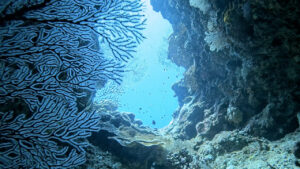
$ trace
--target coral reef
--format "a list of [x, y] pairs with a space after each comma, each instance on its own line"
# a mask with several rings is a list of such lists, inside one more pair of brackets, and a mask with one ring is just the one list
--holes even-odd
[[[212, 137], [222, 131], [238, 129], [252, 135], [274, 140], [282, 138], [288, 133], [295, 131], [299, 126], [296, 113], [299, 112], [299, 87], [298, 83], [300, 79], [299, 73], [299, 48], [298, 44], [299, 34], [296, 28], [299, 24], [299, 10], [294, 8], [299, 2], [290, 1], [284, 5], [276, 1], [239, 1], [235, 0], [227, 1], [206, 1], [202, 0], [196, 1], [163, 1], [151, 0], [155, 10], [160, 11], [164, 17], [172, 23], [174, 31], [170, 39], [169, 58], [179, 65], [187, 68], [185, 78], [176, 86], [180, 86], [180, 90], [174, 90], [179, 97], [179, 102], [184, 104], [175, 113], [175, 121], [179, 121], [168, 129], [180, 138], [186, 135], [186, 130], [195, 130], [199, 131], [188, 139], [192, 138], [198, 135]], [[194, 114], [192, 106], [201, 104], [198, 113], [199, 120], [193, 123], [193, 127], [188, 124], [184, 124], [184, 117]], [[183, 95], [181, 90], [185, 88], [187, 92]], [[187, 119], [185, 123], [191, 123]]]
[[[91, 9], [103, 11], [102, 20], [92, 25], [85, 17], [92, 16], [88, 13], [83, 17], [75, 15], [59, 18], [55, 15], [63, 15], [56, 3], [51, 4], [58, 7], [51, 11], [48, 7], [41, 10], [27, 11], [32, 7], [40, 7], [50, 1], [32, 1], [26, 6], [23, 1], [14, 1], [0, 2], [1, 33], [0, 72], [1, 77], [0, 90], [1, 115], [0, 124], [1, 147], [0, 167], [16, 165], [25, 166], [32, 164], [38, 168], [47, 165], [58, 164], [62, 167], [132, 169], [211, 169], [264, 168], [268, 169], [279, 168], [296, 168], [300, 166], [300, 132], [299, 128], [300, 122], [299, 86], [300, 78], [299, 38], [300, 14], [298, 1], [263, 0], [259, 1], [241, 0], [150, 0], [154, 10], [158, 11], [172, 24], [174, 32], [169, 38], [169, 59], [178, 65], [186, 68], [184, 78], [172, 87], [178, 97], [179, 107], [174, 113], [172, 123], [161, 130], [148, 128], [131, 113], [117, 111], [117, 104], [103, 96], [101, 104], [90, 104], [90, 99], [96, 86], [103, 88], [108, 79], [119, 81], [124, 67], [116, 61], [127, 61], [131, 56], [133, 49], [143, 36], [138, 33], [145, 21], [137, 20], [141, 15], [131, 18], [136, 25], [122, 32], [123, 26], [120, 22], [128, 23], [127, 15], [108, 9], [128, 9], [119, 7], [121, 1], [102, 1], [111, 2], [102, 8], [94, 4]], [[50, 155], [58, 157], [48, 161], [41, 160], [10, 163], [7, 159], [22, 157], [26, 158], [31, 155], [40, 158]], [[107, 60], [95, 46], [100, 45], [95, 42], [95, 36], [101, 36], [103, 43], [107, 44], [112, 56]], [[112, 25], [108, 24], [106, 29], [93, 30], [92, 26], [103, 26], [105, 20], [111, 20], [122, 16], [126, 16]], [[140, 5], [127, 0], [122, 2], [135, 8], [139, 11]], [[79, 32], [74, 31], [77, 24], [82, 24], [83, 36], [78, 36]], [[62, 38], [58, 44], [55, 39], [67, 35], [69, 40]], [[85, 8], [65, 9], [84, 12]], [[37, 155], [40, 149], [47, 152], [42, 155]], [[25, 20], [34, 21], [35, 25], [29, 25]], [[110, 40], [106, 30], [114, 35]], [[23, 14], [14, 19], [13, 13]], [[40, 43], [44, 44], [42, 49], [35, 45]], [[54, 95], [52, 89], [53, 85], [57, 87]], [[58, 19], [63, 19], [58, 23], [51, 23]], [[32, 149], [37, 142], [40, 147]], [[112, 90], [103, 90], [104, 95]], [[65, 98], [71, 103], [60, 101]], [[22, 151], [14, 152], [14, 147]], [[34, 93], [31, 98], [28, 92]], [[64, 157], [59, 156], [67, 151]], [[50, 66], [44, 65], [51, 62]], [[27, 33], [32, 31], [36, 34]]]
[[170, 165], [166, 158], [167, 154], [166, 147], [172, 142], [171, 137], [166, 137], [160, 132], [147, 127], [142, 126], [141, 120], [136, 120], [134, 114], [125, 112], [119, 112], [110, 108], [106, 109], [100, 105], [95, 105], [89, 109], [96, 110], [102, 110], [100, 120], [100, 131], [91, 135], [88, 139], [92, 146], [94, 147], [91, 153], [89, 151], [87, 156], [94, 156], [91, 154], [102, 154], [105, 152], [110, 152], [109, 159], [116, 159], [111, 163], [107, 163], [107, 161], [99, 161], [88, 160], [86, 164], [80, 167], [85, 168], [92, 164], [95, 168], [99, 168], [105, 163], [106, 167], [115, 168], [115, 163], [119, 162], [120, 164], [119, 168], [123, 169], [146, 168], [154, 167], [160, 169], [168, 168]]
[[[172, 86], [179, 99], [180, 107], [174, 114], [173, 123], [162, 130], [174, 138], [175, 142], [182, 141], [188, 152], [194, 159], [187, 168], [295, 168], [297, 163], [297, 157], [293, 155], [293, 148], [296, 155], [298, 149], [294, 148], [299, 140], [299, 120], [297, 116], [300, 110], [299, 97], [299, 83], [300, 79], [299, 68], [299, 39], [300, 35], [298, 30], [300, 11], [295, 8], [300, 3], [295, 1], [288, 1], [284, 4], [275, 0], [267, 1], [212, 0], [214, 1], [198, 0], [183, 1], [177, 0], [169, 0], [162, 2], [158, 0], [151, 0], [154, 10], [161, 12], [164, 17], [172, 23], [174, 32], [169, 39], [169, 58], [177, 64], [187, 69], [184, 79]], [[195, 145], [194, 149], [189, 145]], [[198, 160], [199, 164], [194, 163]]]
[[[299, 140], [300, 136], [299, 127], [300, 118], [299, 89], [300, 74], [299, 65], [299, 21], [300, 11], [295, 7], [300, 5], [298, 1], [288, 1], [284, 3], [275, 0], [267, 1], [215, 0], [211, 1], [201, 0], [184, 1], [180, 0], [150, 0], [154, 10], [158, 11], [172, 24], [174, 32], [169, 38], [169, 59], [187, 70], [183, 79], [172, 87], [178, 97], [179, 107], [173, 115], [173, 122], [168, 126], [158, 131], [147, 129], [141, 133], [156, 132], [151, 139], [161, 147], [160, 152], [165, 155], [160, 157], [161, 161], [157, 163], [157, 159], [153, 159], [152, 164], [168, 164], [159, 166], [145, 165], [139, 165], [140, 168], [204, 169], [215, 168], [225, 169], [246, 168], [296, 168], [299, 164]], [[114, 129], [118, 135], [112, 135], [113, 140], [123, 138], [117, 143], [128, 148], [135, 139], [135, 134], [127, 134], [129, 130], [124, 127]], [[143, 126], [130, 122], [127, 126], [143, 128]], [[140, 143], [143, 137], [137, 137]], [[123, 140], [130, 143], [125, 145]], [[160, 139], [160, 143], [155, 141]]]

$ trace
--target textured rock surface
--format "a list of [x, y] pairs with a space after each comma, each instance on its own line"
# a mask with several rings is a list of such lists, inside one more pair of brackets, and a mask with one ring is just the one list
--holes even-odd
[[88, 139], [91, 144], [87, 151], [88, 155], [88, 162], [80, 168], [95, 168], [132, 169], [147, 169], [155, 166], [158, 169], [165, 169], [172, 168], [171, 164], [167, 159], [167, 150], [164, 148], [172, 141], [170, 137], [166, 137], [160, 132], [143, 126], [141, 121], [135, 119], [135, 115], [133, 113], [116, 111], [115, 103], [106, 102], [106, 104], [94, 105], [89, 109], [99, 110], [98, 111], [101, 115], [100, 126], [101, 124], [101, 129], [98, 133], [94, 133]]
[[177, 95], [180, 107], [173, 115], [173, 120], [170, 125], [159, 131], [143, 127], [141, 121], [135, 120], [133, 114], [116, 112], [115, 106], [108, 103], [103, 106], [93, 107], [104, 111], [101, 122], [102, 130], [91, 137], [90, 141], [97, 151], [92, 153], [98, 154], [103, 160], [96, 160], [92, 158], [90, 163], [101, 168], [160, 169], [217, 169], [296, 168], [300, 165], [300, 133], [299, 129], [300, 119], [300, 92], [299, 88], [300, 76], [300, 48], [299, 44], [300, 38], [299, 1], [289, 1], [281, 2], [273, 0], [266, 1], [234, 0], [151, 0], [154, 10], [159, 11], [172, 24], [174, 32], [169, 38], [169, 58], [175, 63], [186, 68], [185, 78], [172, 86]]
[[253, 141], [243, 148], [239, 148], [235, 151], [231, 153], [227, 153], [219, 155], [217, 157], [211, 166], [214, 168], [227, 168], [225, 169], [234, 168], [264, 168], [268, 169], [279, 168], [296, 168], [295, 163], [296, 159], [292, 152], [297, 140], [300, 135], [299, 131], [288, 135], [282, 139], [273, 142], [263, 139], [253, 139]]
[[[163, 130], [159, 131], [144, 127], [139, 122], [135, 120], [133, 113], [121, 113], [114, 110], [105, 110], [106, 113], [102, 112], [102, 131], [95, 133], [89, 139], [91, 146], [87, 148], [87, 163], [77, 168], [84, 168], [143, 169], [211, 169], [215, 168], [226, 169], [233, 169], [244, 168], [248, 169], [257, 168], [264, 168], [268, 169], [279, 168], [296, 168], [296, 164], [299, 164], [300, 130], [298, 129], [282, 138], [275, 141], [271, 141], [262, 137], [255, 137], [241, 130], [223, 131], [216, 134], [211, 138], [199, 134], [193, 138], [180, 137], [180, 139], [174, 139], [175, 135], [169, 135], [170, 131]], [[191, 118], [195, 112], [199, 111], [201, 104], [189, 105], [191, 113], [186, 113], [187, 116], [182, 118], [192, 122]], [[104, 110], [103, 107], [94, 106], [93, 109]], [[206, 111], [207, 115], [211, 112]], [[183, 133], [187, 131], [179, 131]], [[107, 105], [104, 107], [111, 107]], [[183, 121], [174, 122], [179, 123]]]
[[197, 153], [193, 154], [195, 150], [187, 148], [189, 154], [195, 159], [199, 159], [200, 163], [190, 162], [187, 168], [205, 168], [209, 166], [215, 168], [295, 168], [295, 158], [291, 151], [296, 155], [299, 150], [294, 147], [299, 138], [299, 132], [295, 131], [300, 125], [296, 115], [300, 111], [299, 96], [300, 69], [299, 60], [300, 49], [299, 43], [300, 33], [298, 28], [300, 24], [300, 11], [295, 7], [300, 5], [298, 1], [288, 1], [284, 3], [275, 0], [267, 1], [246, 1], [228, 0], [224, 1], [218, 0], [209, 1], [203, 0], [169, 0], [163, 1], [151, 0], [154, 10], [162, 12], [163, 17], [172, 23], [174, 32], [169, 39], [169, 58], [177, 64], [187, 69], [184, 79], [172, 87], [179, 97], [180, 108], [174, 114], [173, 123], [164, 130], [175, 138], [182, 140], [185, 145], [195, 145]]
[[[265, 137], [270, 140], [275, 140], [281, 138], [286, 134], [294, 131], [299, 125], [297, 121], [297, 112], [299, 112], [299, 88], [300, 74], [299, 57], [300, 51], [299, 40], [300, 36], [299, 32], [300, 20], [299, 22], [300, 11], [295, 7], [300, 5], [298, 1], [289, 1], [285, 3], [281, 3], [274, 0], [268, 1], [245, 1], [229, 0], [225, 1], [217, 0], [212, 1], [200, 0], [168, 0], [164, 1], [150, 0], [155, 10], [161, 12], [163, 16], [172, 23], [174, 32], [169, 39], [169, 58], [179, 65], [184, 66], [187, 70], [184, 80], [173, 88], [185, 89], [188, 93], [183, 93], [175, 89], [179, 96], [179, 102], [183, 104], [175, 114], [175, 120], [169, 131], [175, 134], [178, 138], [187, 139], [193, 138], [198, 134], [212, 138], [216, 134], [222, 131], [238, 129], [255, 136]], [[184, 120], [189, 116], [194, 116], [200, 117], [195, 121]], [[194, 110], [194, 105], [201, 105], [196, 116]]]
[[173, 164], [175, 169], [180, 169], [184, 168], [189, 169], [237, 169], [241, 168], [250, 169], [267, 168], [265, 169], [282, 168], [297, 168], [296, 163], [299, 163], [299, 157], [297, 160], [296, 154], [298, 150], [297, 143], [300, 137], [300, 131], [298, 130], [295, 132], [287, 135], [283, 138], [273, 142], [263, 138], [254, 137], [237, 131], [224, 131], [215, 135], [215, 137], [211, 140], [206, 140], [205, 138], [197, 137], [193, 139], [182, 141], [174, 141], [177, 148], [173, 147], [168, 154], [168, 160]]

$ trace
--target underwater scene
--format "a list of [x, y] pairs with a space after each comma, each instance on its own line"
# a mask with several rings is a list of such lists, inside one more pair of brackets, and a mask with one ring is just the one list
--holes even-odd
[[300, 6], [300, 1], [296, 0], [281, 1], [277, 0], [0, 0], [0, 169], [253, 169], [300, 169]]

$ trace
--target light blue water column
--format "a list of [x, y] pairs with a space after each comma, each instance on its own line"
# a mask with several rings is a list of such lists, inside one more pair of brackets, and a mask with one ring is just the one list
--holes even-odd
[[146, 28], [143, 32], [147, 39], [142, 42], [137, 49], [137, 53], [135, 53], [135, 58], [129, 61], [127, 69], [128, 71], [125, 75], [121, 86], [123, 90], [119, 98], [119, 105], [118, 110], [124, 112], [131, 112], [135, 114], [137, 119], [143, 120], [143, 125], [157, 128], [161, 128], [169, 124], [172, 119], [172, 113], [178, 108], [178, 102], [174, 92], [171, 88], [174, 83], [180, 80], [183, 76], [184, 69], [177, 66], [169, 60], [167, 59], [168, 47], [168, 39], [172, 32], [172, 26], [167, 20], [163, 19], [160, 13], [154, 12], [150, 4], [149, 0], [145, 0], [145, 11], [147, 19], [147, 23]]

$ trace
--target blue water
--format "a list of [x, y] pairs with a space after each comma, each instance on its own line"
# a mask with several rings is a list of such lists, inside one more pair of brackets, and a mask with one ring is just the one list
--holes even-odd
[[157, 128], [161, 128], [169, 124], [172, 119], [172, 113], [178, 108], [178, 102], [174, 92], [171, 88], [174, 83], [178, 81], [183, 77], [184, 69], [177, 66], [169, 60], [167, 59], [168, 47], [168, 38], [173, 31], [171, 25], [167, 20], [163, 19], [160, 13], [154, 12], [148, 0], [145, 0], [145, 12], [147, 19], [146, 29], [142, 32], [146, 38], [138, 47], [134, 58], [130, 60], [126, 68], [128, 71], [124, 76], [123, 81], [117, 93], [117, 98], [112, 99], [118, 102], [118, 110], [122, 112], [131, 112], [135, 114], [137, 119], [141, 119], [144, 125]]

